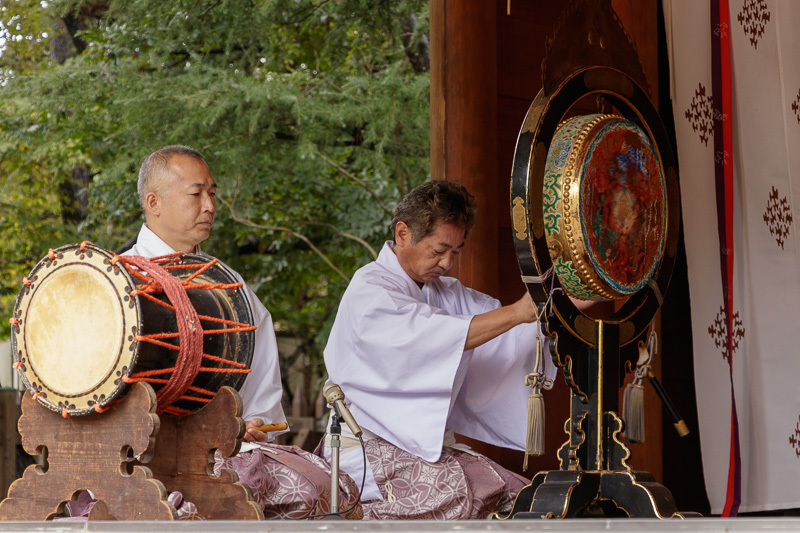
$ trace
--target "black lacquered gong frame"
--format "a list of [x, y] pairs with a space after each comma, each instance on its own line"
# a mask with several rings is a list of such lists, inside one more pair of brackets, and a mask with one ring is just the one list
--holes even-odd
[[[551, 337], [551, 353], [571, 389], [570, 416], [564, 427], [570, 439], [557, 450], [561, 469], [539, 472], [519, 493], [509, 514], [498, 519], [572, 518], [601, 513], [605, 516], [667, 518], [687, 516], [678, 512], [670, 492], [646, 472], [634, 472], [627, 463], [631, 451], [620, 438], [625, 424], [616, 413], [620, 388], [625, 374], [621, 361], [625, 352], [636, 352], [637, 340], [647, 336], [647, 330], [661, 304], [669, 284], [678, 248], [680, 221], [679, 185], [674, 153], [657, 111], [644, 90], [625, 73], [610, 67], [597, 66], [577, 69], [564, 75], [547, 95], [542, 89], [531, 105], [518, 137], [512, 170], [511, 207], [515, 248], [523, 280], [542, 314], [545, 333]], [[543, 207], [543, 187], [546, 158], [558, 126], [580, 100], [592, 94], [609, 101], [623, 117], [638, 124], [652, 140], [664, 174], [667, 212], [664, 251], [650, 283], [603, 317], [593, 316], [578, 308], [566, 294], [554, 272], [544, 230]]]
[[[515, 248], [522, 275], [526, 277], [539, 277], [551, 270], [552, 262], [548, 250], [543, 221], [543, 185], [546, 157], [557, 128], [578, 101], [589, 95], [601, 96], [612, 104], [622, 116], [643, 128], [652, 140], [664, 173], [667, 212], [664, 251], [662, 258], [654, 273], [651, 285], [630, 296], [616, 312], [601, 320], [620, 326], [620, 344], [625, 345], [637, 338], [650, 323], [659, 308], [670, 281], [678, 246], [680, 217], [679, 187], [674, 154], [665, 129], [657, 111], [642, 88], [623, 72], [607, 67], [588, 67], [574, 71], [563, 78], [550, 96], [541, 91], [531, 105], [518, 138], [512, 170], [511, 197]], [[558, 321], [575, 338], [590, 346], [595, 344], [594, 319], [580, 310], [563, 291], [552, 291], [552, 309]], [[562, 287], [556, 276], [553, 283], [526, 283], [532, 297], [537, 304], [546, 302], [553, 287]]]

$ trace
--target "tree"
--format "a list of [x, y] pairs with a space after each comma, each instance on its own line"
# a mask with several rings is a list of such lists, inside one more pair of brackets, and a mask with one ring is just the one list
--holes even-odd
[[[322, 375], [321, 354], [340, 297], [353, 271], [374, 257], [389, 233], [392, 208], [408, 189], [429, 178], [429, 79], [427, 71], [427, 2], [419, 0], [249, 0], [61, 0], [48, 3], [20, 0], [0, 6], [0, 20], [8, 35], [0, 62], [0, 232], [0, 298], [5, 316], [10, 316], [22, 278], [51, 247], [86, 240], [112, 250], [134, 235], [140, 221], [135, 182], [139, 164], [152, 150], [167, 144], [185, 144], [202, 151], [220, 188], [217, 221], [205, 249], [239, 270], [271, 311], [280, 337], [293, 341], [283, 363], [284, 377], [300, 372], [302, 402], [293, 397], [298, 384], [287, 387], [287, 400], [309, 407]], [[0, 335], [9, 335], [6, 323]]]

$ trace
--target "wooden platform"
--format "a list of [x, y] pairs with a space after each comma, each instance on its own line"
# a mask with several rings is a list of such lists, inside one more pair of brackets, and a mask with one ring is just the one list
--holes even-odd
[[454, 521], [450, 522], [416, 521], [373, 522], [363, 521], [266, 521], [259, 522], [237, 521], [151, 522], [0, 522], [0, 533], [65, 533], [80, 532], [103, 533], [150, 533], [173, 532], [209, 533], [262, 533], [266, 531], [278, 533], [326, 532], [437, 533], [452, 531], [463, 533], [490, 531], [495, 532], [533, 532], [537, 531], [582, 533], [614, 531], [660, 533], [664, 532], [743, 533], [770, 531], [776, 533], [800, 531], [800, 519], [792, 518], [732, 519], [701, 518], [696, 519], [661, 521], [657, 520], [613, 519], [533, 520], [505, 522], [489, 521]]

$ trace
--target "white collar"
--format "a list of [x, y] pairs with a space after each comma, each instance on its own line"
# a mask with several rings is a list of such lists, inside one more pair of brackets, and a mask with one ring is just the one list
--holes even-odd
[[409, 276], [400, 264], [397, 256], [393, 250], [395, 244], [391, 241], [386, 241], [377, 258], [376, 263], [387, 270], [391, 273], [402, 278], [412, 291], [416, 291], [421, 294], [423, 290], [430, 283], [424, 283], [421, 289], [416, 281]]
[[[143, 224], [137, 237], [136, 247], [140, 254], [149, 257], [159, 257], [176, 253], [176, 251], [151, 230], [146, 223]], [[198, 244], [195, 254], [202, 254]]]

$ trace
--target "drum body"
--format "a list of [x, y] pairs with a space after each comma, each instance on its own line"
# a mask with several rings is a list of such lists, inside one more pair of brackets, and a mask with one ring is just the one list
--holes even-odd
[[614, 115], [585, 115], [569, 119], [560, 125], [548, 150], [544, 173], [543, 194], [543, 217], [548, 249], [556, 273], [563, 288], [571, 297], [582, 300], [606, 301], [626, 298], [636, 293], [653, 279], [664, 252], [667, 224], [667, 206], [665, 184], [661, 161], [648, 136], [636, 123]]
[[[91, 245], [68, 245], [55, 250], [34, 267], [16, 301], [12, 330], [12, 347], [15, 363], [28, 390], [45, 406], [67, 416], [82, 415], [101, 410], [124, 393], [130, 377], [137, 373], [174, 367], [179, 351], [140, 340], [142, 336], [178, 332], [175, 312], [134, 292], [143, 282], [131, 274], [121, 262], [115, 261], [112, 253]], [[252, 324], [251, 308], [243, 290], [199, 290], [188, 288], [186, 292], [197, 314], [243, 323]], [[249, 367], [253, 357], [254, 331], [238, 331], [204, 335], [202, 352]], [[215, 392], [225, 385], [240, 388], [246, 373], [199, 372], [191, 386]], [[226, 267], [216, 263], [194, 279], [196, 283], [234, 284], [238, 281]], [[175, 269], [170, 271], [177, 278], [186, 278], [197, 271], [196, 265], [205, 265], [209, 260], [201, 256], [183, 254], [176, 259]], [[190, 400], [181, 400], [174, 405], [183, 410], [194, 411], [204, 404]], [[203, 359], [202, 367], [225, 367], [224, 363]], [[219, 325], [200, 320], [204, 330], [219, 330]], [[168, 304], [167, 297], [162, 293], [153, 295], [155, 299]], [[178, 339], [167, 337], [162, 342], [178, 346]], [[156, 392], [163, 385], [153, 383]]]

